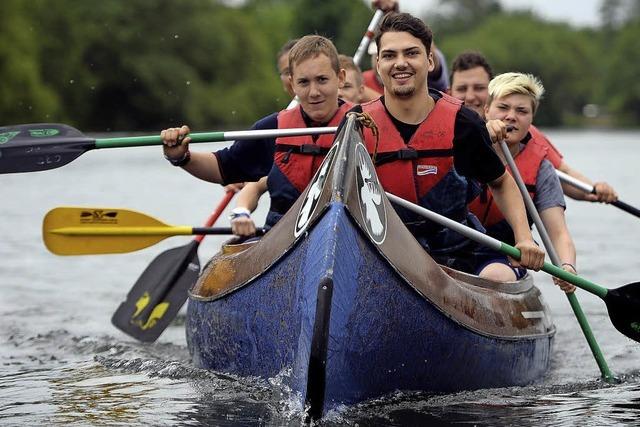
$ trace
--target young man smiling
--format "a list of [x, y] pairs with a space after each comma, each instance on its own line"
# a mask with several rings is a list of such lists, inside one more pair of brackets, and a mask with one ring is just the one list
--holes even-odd
[[[421, 20], [405, 13], [387, 15], [381, 25], [376, 41], [378, 49], [377, 71], [384, 83], [384, 94], [382, 98], [363, 105], [363, 110], [372, 116], [380, 132], [379, 144], [376, 149], [376, 139], [370, 130], [365, 130], [365, 140], [370, 151], [376, 151], [378, 177], [385, 190], [464, 224], [482, 229], [474, 216], [468, 212], [467, 204], [476, 194], [477, 187], [466, 178], [488, 184], [495, 196], [496, 201], [514, 231], [516, 243], [522, 254], [520, 265], [537, 270], [543, 265], [544, 253], [534, 242], [528, 226], [523, 202], [516, 185], [491, 147], [489, 136], [483, 123], [476, 114], [461, 106], [461, 102], [439, 92], [428, 90], [427, 77], [434, 65], [431, 49], [432, 32]], [[439, 263], [488, 278], [494, 279], [489, 272], [483, 270], [485, 260], [496, 256], [495, 252], [483, 249], [456, 233], [405, 210], [397, 208], [398, 213], [414, 236]]]
[[[315, 138], [308, 136], [258, 139], [253, 141], [238, 141], [231, 146], [213, 153], [190, 152], [188, 146], [190, 139], [188, 126], [164, 129], [161, 133], [165, 157], [175, 166], [179, 166], [196, 177], [210, 182], [224, 184], [249, 181], [257, 181], [268, 175], [266, 182], [271, 198], [271, 209], [267, 218], [267, 225], [273, 225], [288, 210], [305, 188], [322, 161], [333, 141], [333, 135], [322, 135]], [[345, 72], [339, 66], [338, 54], [332, 42], [322, 36], [312, 35], [301, 38], [289, 51], [290, 85], [300, 101], [297, 107], [271, 114], [255, 123], [252, 129], [294, 128], [325, 126], [337, 126], [352, 105], [338, 99], [338, 90], [344, 84]], [[310, 154], [302, 150], [303, 145], [318, 145], [318, 151]]]
[[[457, 56], [452, 65], [450, 95], [464, 102], [465, 106], [475, 111], [480, 117], [485, 118], [485, 108], [489, 95], [488, 85], [493, 76], [492, 69], [484, 56], [477, 52], [468, 51]], [[588, 194], [568, 184], [562, 184], [563, 192], [572, 199], [608, 203], [617, 200], [617, 195], [614, 189], [607, 182], [598, 182], [594, 183], [581, 173], [567, 164], [558, 150], [551, 143], [546, 136], [531, 124], [527, 138], [533, 139], [547, 146], [547, 158], [555, 168], [577, 179], [594, 186], [596, 194]], [[506, 125], [499, 121], [489, 119], [487, 127], [493, 141], [507, 138]]]

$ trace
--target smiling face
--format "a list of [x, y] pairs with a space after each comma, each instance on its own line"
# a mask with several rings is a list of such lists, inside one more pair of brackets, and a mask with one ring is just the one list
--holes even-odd
[[503, 121], [508, 126], [514, 127], [512, 131], [508, 133], [508, 137], [506, 141], [509, 146], [517, 144], [526, 136], [533, 119], [533, 101], [530, 96], [521, 94], [513, 94], [495, 99], [489, 105], [485, 107], [485, 112], [487, 120], [491, 120], [495, 119]]
[[321, 123], [326, 123], [332, 118], [338, 108], [338, 90], [344, 84], [345, 76], [345, 72], [341, 68], [340, 72], [336, 73], [328, 56], [321, 54], [317, 55], [317, 56], [305, 59], [294, 65], [291, 71], [291, 82], [294, 93], [298, 96], [301, 107], [305, 112], [314, 122]]
[[464, 102], [464, 105], [478, 113], [482, 117], [484, 117], [484, 108], [489, 96], [488, 86], [490, 80], [489, 75], [483, 67], [479, 66], [466, 70], [460, 70], [453, 73], [452, 78], [450, 95]]
[[432, 54], [427, 52], [426, 48], [420, 39], [407, 32], [398, 32], [390, 31], [383, 34], [380, 39], [377, 69], [385, 88], [385, 96], [394, 96], [400, 98], [409, 98], [417, 94], [426, 93], [427, 87], [427, 74], [435, 69]]

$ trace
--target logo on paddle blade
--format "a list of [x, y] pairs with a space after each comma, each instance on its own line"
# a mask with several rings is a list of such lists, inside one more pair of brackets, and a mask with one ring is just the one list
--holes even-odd
[[12, 131], [14, 132], [10, 132], [0, 133], [0, 144], [3, 144], [8, 142], [21, 132], [19, 131]]
[[336, 145], [333, 145], [319, 169], [316, 173], [310, 184], [296, 221], [294, 232], [294, 238], [300, 236], [306, 229], [317, 207], [320, 195], [325, 184], [328, 172], [336, 151]]
[[80, 223], [87, 224], [115, 224], [119, 221], [117, 219], [118, 211], [113, 211], [94, 210], [90, 211], [82, 211], [80, 214]]
[[167, 311], [170, 305], [168, 302], [162, 302], [154, 307], [146, 321], [140, 319], [136, 319], [150, 302], [150, 294], [146, 292], [135, 302], [136, 310], [131, 319], [131, 323], [137, 325], [140, 329], [145, 330], [152, 328], [164, 315]]
[[59, 134], [61, 132], [57, 129], [30, 129], [29, 132], [31, 137], [40, 138], [42, 138], [54, 136]]
[[357, 162], [357, 168], [356, 179], [361, 213], [366, 231], [374, 242], [379, 245], [383, 243], [386, 237], [387, 220], [385, 206], [383, 202], [383, 191], [375, 174], [373, 165], [365, 147], [361, 143], [356, 146], [355, 151]]

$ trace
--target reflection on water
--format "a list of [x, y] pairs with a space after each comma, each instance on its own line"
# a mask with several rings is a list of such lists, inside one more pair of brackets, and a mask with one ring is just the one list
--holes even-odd
[[[155, 344], [139, 344], [112, 327], [109, 319], [143, 269], [162, 251], [185, 244], [189, 238], [170, 238], [151, 248], [128, 254], [108, 256], [58, 257], [47, 253], [41, 242], [40, 225], [45, 212], [56, 206], [126, 207], [153, 215], [169, 224], [202, 225], [221, 197], [221, 188], [199, 181], [167, 165], [157, 147], [90, 152], [61, 169], [33, 174], [0, 175], [0, 198], [3, 215], [0, 230], [0, 425], [300, 425], [304, 412], [281, 385], [281, 380], [240, 379], [196, 369], [190, 364], [185, 342], [183, 319], [167, 329]], [[551, 370], [540, 383], [527, 387], [485, 390], [445, 395], [397, 394], [333, 412], [320, 425], [436, 425], [451, 424], [480, 425], [637, 425], [640, 418], [640, 345], [621, 336], [612, 326], [602, 300], [581, 291], [577, 294], [611, 369], [624, 380], [618, 386], [601, 383], [598, 370], [566, 300], [545, 274], [537, 273], [535, 279], [553, 313], [557, 330]], [[639, 280], [640, 260], [637, 256], [640, 220], [611, 207], [568, 201], [567, 220], [578, 249], [578, 267], [582, 275], [603, 286], [616, 287]], [[626, 202], [640, 207], [635, 164], [640, 152], [640, 132], [554, 132], [550, 133], [569, 163], [595, 179], [604, 179], [613, 184]], [[211, 256], [224, 238], [207, 237], [198, 248], [201, 261]], [[601, 159], [615, 157], [615, 169]], [[267, 203], [257, 215], [264, 218]], [[218, 225], [229, 225], [224, 215]], [[197, 149], [213, 150], [214, 145]]]

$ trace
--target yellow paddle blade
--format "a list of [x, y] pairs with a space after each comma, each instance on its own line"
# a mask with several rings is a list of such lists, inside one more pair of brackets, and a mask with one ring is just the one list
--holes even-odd
[[170, 236], [192, 234], [192, 227], [186, 226], [169, 226], [154, 218], [142, 213], [126, 209], [108, 208], [59, 207], [53, 209], [46, 214], [43, 223], [43, 238], [45, 245], [52, 253], [60, 255], [104, 254], [129, 252], [148, 247]]

